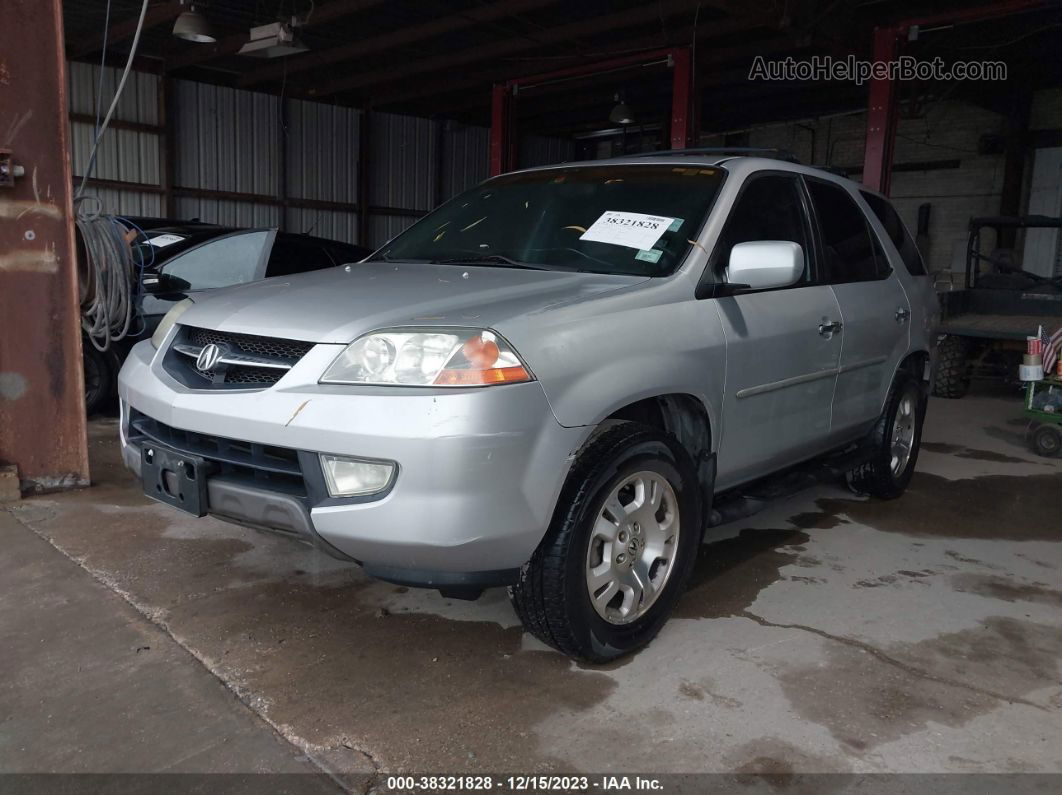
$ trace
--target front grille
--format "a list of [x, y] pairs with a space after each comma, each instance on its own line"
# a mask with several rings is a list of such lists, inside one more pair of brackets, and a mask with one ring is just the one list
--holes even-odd
[[[242, 389], [267, 388], [281, 379], [315, 345], [309, 342], [219, 331], [189, 326], [181, 326], [163, 359], [163, 367], [168, 373], [186, 386], [199, 389], [238, 388]], [[196, 358], [203, 347], [211, 344], [218, 345], [225, 353], [225, 358], [209, 370], [199, 370], [196, 366]]]
[[228, 370], [225, 375], [225, 383], [235, 384], [264, 385], [270, 385], [276, 382], [283, 371], [265, 368], [245, 367], [239, 367]]
[[245, 354], [259, 356], [285, 363], [294, 364], [313, 347], [313, 343], [245, 334], [237, 334], [193, 327], [184, 327], [187, 343], [200, 347], [211, 343], [229, 345], [237, 351]]
[[242, 441], [175, 428], [160, 422], [130, 407], [128, 436], [130, 443], [154, 442], [188, 455], [201, 457], [215, 465], [215, 474], [249, 485], [306, 499], [308, 493], [297, 449], [293, 449]]

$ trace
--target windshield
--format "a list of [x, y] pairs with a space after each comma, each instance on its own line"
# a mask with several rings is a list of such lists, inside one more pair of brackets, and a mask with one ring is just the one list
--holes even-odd
[[385, 259], [581, 271], [660, 277], [672, 273], [687, 255], [726, 175], [721, 169], [702, 166], [628, 165], [570, 167], [504, 175], [468, 191], [438, 208], [381, 249], [378, 256]]

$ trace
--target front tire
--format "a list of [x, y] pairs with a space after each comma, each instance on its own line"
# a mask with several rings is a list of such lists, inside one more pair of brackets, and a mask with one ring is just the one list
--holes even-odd
[[647, 644], [661, 629], [685, 589], [701, 542], [702, 522], [698, 478], [692, 458], [671, 435], [637, 423], [623, 423], [602, 433], [581, 451], [563, 489], [548, 532], [510, 592], [511, 601], [526, 629], [538, 639], [569, 656], [597, 663], [613, 660]]
[[850, 484], [855, 491], [884, 499], [895, 499], [905, 491], [913, 475], [919, 450], [926, 405], [925, 393], [919, 380], [907, 372], [898, 374], [890, 389], [882, 414], [867, 440], [871, 453], [868, 462], [853, 470], [850, 476]]

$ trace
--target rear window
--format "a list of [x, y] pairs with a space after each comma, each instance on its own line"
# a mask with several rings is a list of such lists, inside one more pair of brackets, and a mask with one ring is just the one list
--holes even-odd
[[274, 245], [267, 268], [266, 277], [291, 275], [335, 266], [335, 262], [330, 258], [326, 250], [320, 246], [307, 241], [294, 242], [288, 239], [278, 237]]
[[923, 259], [914, 241], [899, 215], [890, 203], [882, 197], [866, 192], [860, 193], [882, 225], [898, 251], [909, 273], [916, 276], [925, 275], [926, 270]]

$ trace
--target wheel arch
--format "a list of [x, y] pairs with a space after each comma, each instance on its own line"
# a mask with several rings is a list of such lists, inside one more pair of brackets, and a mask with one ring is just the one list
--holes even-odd
[[891, 380], [886, 385], [885, 393], [878, 411], [884, 411], [892, 385], [901, 373], [906, 373], [917, 379], [922, 386], [924, 395], [927, 399], [931, 391], [933, 375], [926, 363], [932, 364], [932, 355], [928, 349], [917, 349], [911, 351], [898, 363]]
[[688, 452], [696, 467], [702, 496], [702, 506], [706, 512], [710, 508], [715, 478], [715, 440], [710, 412], [702, 399], [690, 393], [675, 392], [660, 394], [632, 401], [614, 410], [597, 424], [597, 428], [590, 438], [618, 422], [635, 422], [659, 429], [674, 436], [681, 446]]

